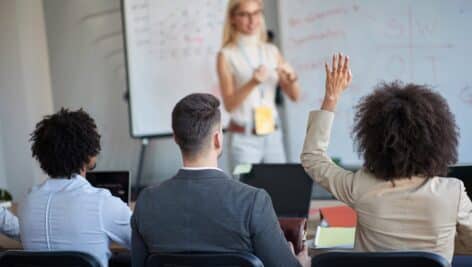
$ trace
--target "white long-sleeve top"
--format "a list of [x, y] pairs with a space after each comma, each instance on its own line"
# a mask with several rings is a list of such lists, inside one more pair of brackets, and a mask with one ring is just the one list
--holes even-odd
[[114, 241], [130, 249], [131, 237], [131, 229], [130, 224], [131, 212], [128, 206], [120, 199], [111, 195], [109, 190], [94, 187], [84, 178], [79, 175], [75, 175], [70, 179], [48, 179], [43, 183], [33, 188], [26, 198], [19, 206], [19, 213], [21, 240], [24, 249], [46, 251], [69, 250], [86, 252], [96, 257], [104, 267], [108, 266], [108, 260], [111, 255], [109, 248], [110, 242]]

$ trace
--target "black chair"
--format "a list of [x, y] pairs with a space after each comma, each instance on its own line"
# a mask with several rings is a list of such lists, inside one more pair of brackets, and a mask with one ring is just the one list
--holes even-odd
[[425, 252], [407, 251], [409, 252], [329, 252], [313, 257], [312, 262], [312, 267], [355, 267], [359, 266], [366, 267], [450, 267], [449, 262], [441, 256], [433, 253]]
[[108, 262], [108, 266], [111, 267], [131, 267], [131, 252], [129, 251], [116, 251], [114, 252], [113, 252], [111, 257]]
[[146, 267], [197, 267], [263, 267], [263, 263], [255, 255], [247, 253], [208, 253], [197, 253], [156, 253], [149, 256], [146, 263]]
[[84, 252], [70, 251], [32, 251], [12, 250], [8, 250], [1, 254], [0, 259], [0, 266], [17, 267], [101, 267], [100, 262], [93, 256]]
[[454, 256], [452, 260], [452, 267], [471, 267], [472, 265], [472, 256], [468, 255], [456, 255], [458, 256]]

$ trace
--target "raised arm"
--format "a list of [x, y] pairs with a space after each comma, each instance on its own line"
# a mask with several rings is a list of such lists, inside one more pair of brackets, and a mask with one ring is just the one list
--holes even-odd
[[255, 70], [252, 79], [250, 80], [240, 88], [235, 88], [232, 74], [227, 60], [222, 52], [219, 52], [217, 59], [217, 70], [223, 103], [226, 111], [231, 112], [242, 104], [247, 97], [258, 85], [266, 80], [268, 76], [267, 69], [263, 66], [262, 66]]
[[321, 109], [327, 111], [334, 112], [339, 99], [341, 95], [347, 87], [351, 84], [352, 80], [352, 75], [351, 70], [349, 64], [349, 56], [343, 56], [340, 52], [338, 55], [334, 55], [332, 59], [332, 68], [329, 67], [328, 63], [325, 63], [326, 76], [325, 89], [325, 95], [323, 103]]
[[340, 54], [333, 56], [332, 69], [325, 63], [326, 73], [325, 97], [320, 111], [314, 111], [310, 113], [307, 133], [301, 157], [301, 161], [304, 168], [308, 175], [331, 193], [338, 199], [352, 206], [354, 203], [353, 189], [355, 181], [355, 174], [340, 167], [332, 161], [327, 152], [336, 105], [343, 91], [348, 87], [351, 82], [352, 78], [348, 57], [344, 57]]

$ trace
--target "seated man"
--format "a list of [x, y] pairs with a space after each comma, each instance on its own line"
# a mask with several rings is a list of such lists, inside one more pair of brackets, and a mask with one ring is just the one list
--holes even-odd
[[172, 124], [175, 142], [179, 145], [183, 159], [183, 166], [174, 177], [157, 186], [149, 187], [140, 193], [132, 218], [132, 266], [144, 266], [147, 256], [154, 252], [249, 252], [259, 257], [266, 267], [277, 266], [310, 266], [310, 261], [306, 249], [300, 253], [297, 260], [283, 234], [274, 211], [269, 195], [263, 190], [252, 187], [233, 180], [217, 167], [217, 161], [223, 146], [221, 123], [220, 104], [216, 97], [206, 94], [192, 94], [182, 99], [175, 107], [172, 114]]
[[19, 204], [19, 214], [22, 244], [25, 249], [50, 251], [59, 250], [69, 250], [86, 252], [96, 257], [104, 267], [108, 266], [108, 260], [111, 256], [109, 245], [112, 240], [126, 247], [130, 247], [131, 235], [130, 220], [131, 212], [127, 205], [120, 199], [111, 195], [110, 190], [95, 188], [84, 178], [87, 171], [95, 168], [96, 158], [100, 150], [100, 138], [94, 121], [84, 110], [71, 111], [62, 109], [55, 114], [46, 117], [37, 124], [31, 138], [32, 143], [32, 154], [39, 162], [40, 166], [47, 174], [49, 178], [41, 184], [33, 188], [26, 198]]
[[[364, 98], [357, 107], [353, 131], [357, 146], [364, 159], [363, 168], [356, 172], [345, 170], [334, 163], [326, 153], [329, 143], [335, 108], [343, 92], [351, 82], [351, 73], [347, 56], [337, 55], [333, 58], [332, 68], [326, 67], [326, 88], [325, 97], [320, 111], [314, 111], [309, 115], [308, 130], [301, 159], [307, 173], [337, 198], [357, 210], [358, 218], [355, 241], [355, 249], [362, 251], [416, 250], [434, 252], [451, 261], [454, 250], [455, 233], [465, 246], [472, 247], [472, 203], [466, 193], [463, 183], [458, 179], [440, 177], [447, 174], [448, 166], [455, 163], [457, 159], [458, 134], [453, 115], [450, 111], [445, 98], [425, 87], [412, 84], [404, 85], [400, 83], [382, 84], [370, 95]], [[342, 143], [347, 140], [335, 140]]]

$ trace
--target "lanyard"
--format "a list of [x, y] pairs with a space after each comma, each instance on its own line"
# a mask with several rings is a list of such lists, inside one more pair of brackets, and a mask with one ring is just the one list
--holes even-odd
[[[241, 52], [246, 62], [253, 71], [258, 67], [257, 65], [253, 64], [252, 63], [250, 59], [248, 54], [244, 48], [241, 44], [238, 44], [239, 49]], [[263, 64], [263, 57], [261, 45], [259, 43], [258, 48], [259, 67], [260, 66]], [[263, 104], [264, 92], [264, 91], [260, 86], [256, 89], [258, 89], [260, 93], [261, 104]]]

